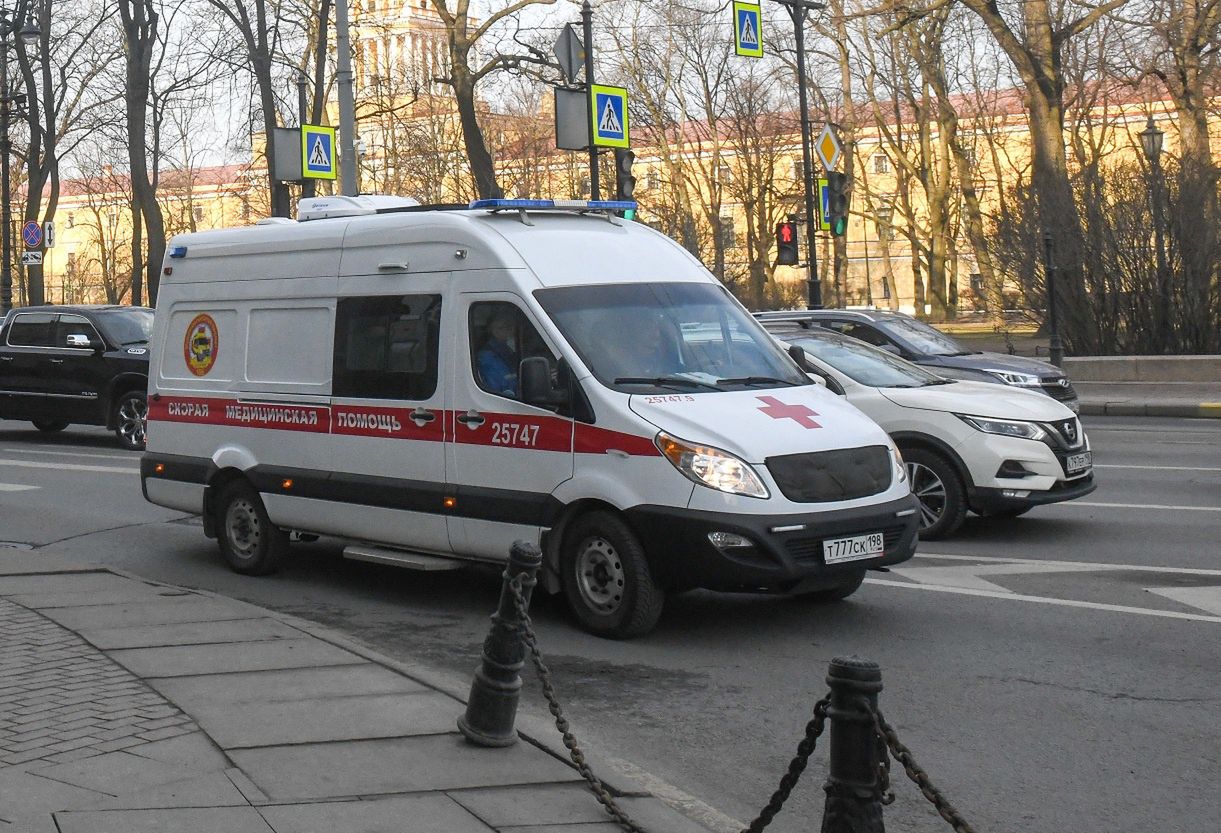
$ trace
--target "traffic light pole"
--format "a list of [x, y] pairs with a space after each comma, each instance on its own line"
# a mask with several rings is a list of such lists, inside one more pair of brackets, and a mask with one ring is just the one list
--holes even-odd
[[805, 194], [805, 218], [808, 258], [808, 309], [819, 309], [823, 307], [820, 281], [818, 276], [816, 242], [817, 229], [814, 205], [814, 184], [808, 99], [806, 80], [804, 26], [808, 11], [825, 9], [825, 5], [807, 0], [776, 0], [786, 8], [794, 24], [802, 145], [804, 190]]
[[[583, 0], [581, 12], [585, 58], [585, 81], [592, 98], [592, 87], [595, 82], [594, 75], [594, 57], [592, 18], [593, 12], [589, 0]], [[593, 112], [587, 121], [589, 134], [590, 179], [590, 200], [600, 200], [599, 168], [599, 153], [595, 141], [593, 122]], [[594, 103], [591, 99], [589, 106], [593, 109]]]

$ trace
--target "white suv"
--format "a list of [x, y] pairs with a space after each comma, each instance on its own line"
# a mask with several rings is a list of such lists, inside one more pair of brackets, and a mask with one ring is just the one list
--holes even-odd
[[776, 333], [781, 342], [801, 347], [809, 369], [888, 432], [898, 445], [905, 460], [913, 491], [921, 503], [920, 538], [935, 539], [951, 535], [961, 524], [968, 509], [984, 516], [1015, 517], [1036, 505], [1075, 499], [1095, 490], [1090, 445], [1077, 417], [1064, 405], [1042, 394], [992, 384], [949, 380], [861, 341], [820, 329]]

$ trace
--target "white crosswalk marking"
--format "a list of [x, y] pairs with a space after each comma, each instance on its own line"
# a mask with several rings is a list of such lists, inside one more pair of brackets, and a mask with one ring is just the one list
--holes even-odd
[[35, 490], [39, 489], [42, 487], [22, 484], [0, 483], [0, 492], [13, 492]]

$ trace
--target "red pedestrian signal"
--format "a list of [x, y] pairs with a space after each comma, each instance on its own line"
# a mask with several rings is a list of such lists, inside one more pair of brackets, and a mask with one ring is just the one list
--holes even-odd
[[796, 265], [799, 261], [799, 253], [797, 239], [797, 224], [792, 222], [782, 222], [776, 225], [777, 251], [776, 265]]

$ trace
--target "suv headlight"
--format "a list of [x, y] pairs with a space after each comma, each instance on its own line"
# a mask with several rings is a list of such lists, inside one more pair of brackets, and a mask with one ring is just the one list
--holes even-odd
[[1046, 431], [1035, 422], [1002, 420], [956, 414], [962, 420], [977, 430], [985, 433], [1041, 441], [1047, 437]]
[[1024, 387], [1040, 387], [1040, 381], [1037, 375], [1018, 372], [989, 369], [984, 372], [991, 374], [1006, 384]]
[[696, 483], [724, 492], [758, 498], [769, 498], [769, 492], [751, 466], [736, 456], [717, 448], [690, 444], [661, 432], [657, 436], [655, 442], [662, 454], [681, 472]]

